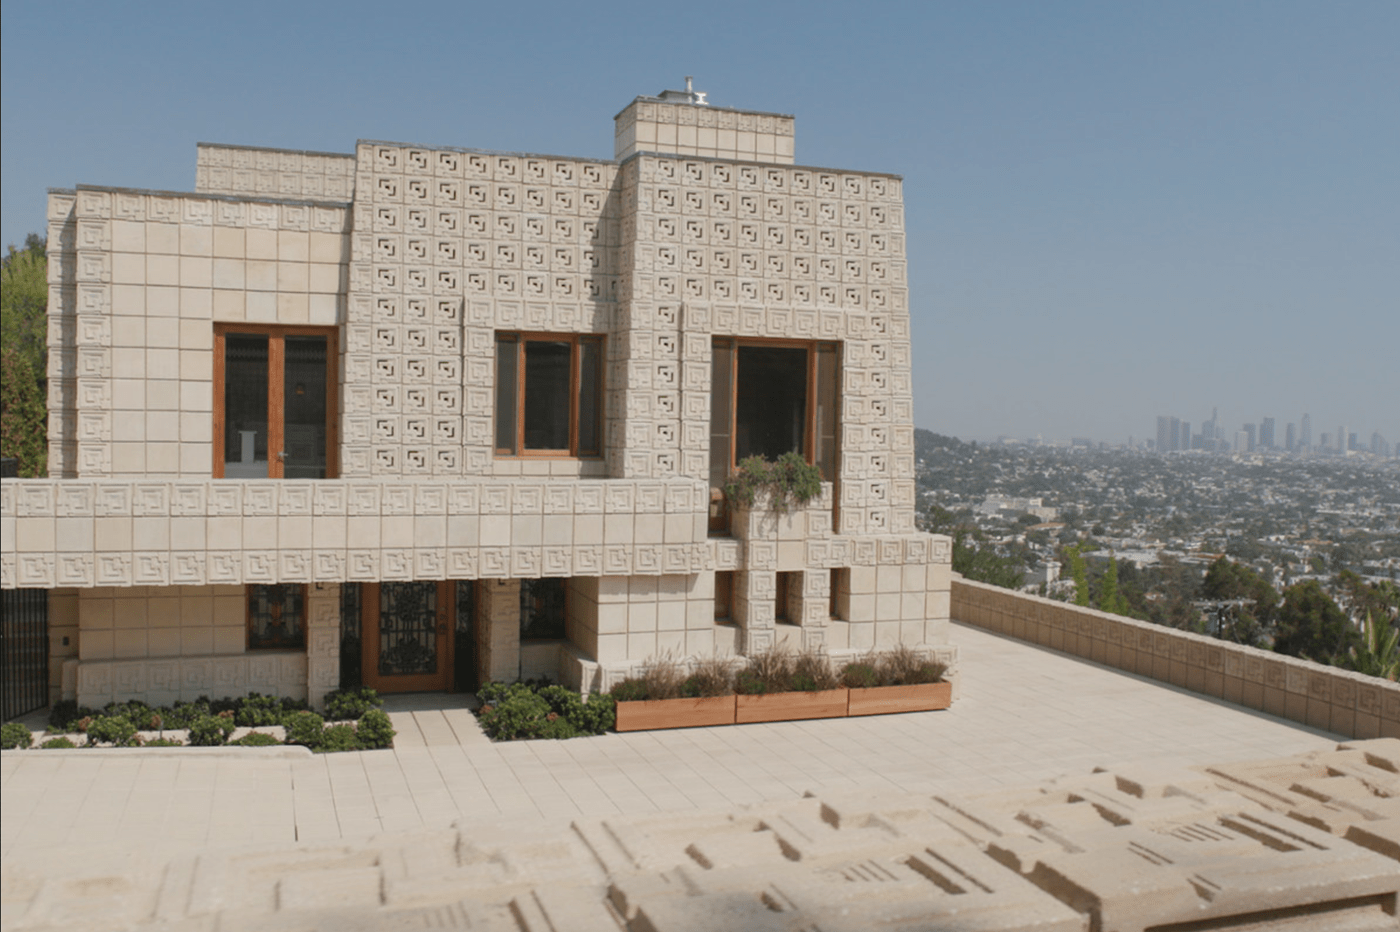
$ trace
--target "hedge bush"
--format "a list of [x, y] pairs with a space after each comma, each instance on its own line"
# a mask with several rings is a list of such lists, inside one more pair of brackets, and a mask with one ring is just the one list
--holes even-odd
[[509, 684], [493, 683], [485, 685], [478, 695], [483, 704], [477, 715], [484, 732], [494, 740], [561, 739], [602, 733], [615, 724], [615, 702], [612, 696], [593, 694], [586, 703], [575, 691], [556, 685], [542, 685], [534, 681]]
[[0, 726], [0, 749], [28, 749], [33, 743], [32, 731], [22, 723], [12, 722]]

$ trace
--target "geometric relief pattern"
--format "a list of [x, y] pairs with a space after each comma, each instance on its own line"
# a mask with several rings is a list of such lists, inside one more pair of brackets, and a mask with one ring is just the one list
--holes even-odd
[[358, 148], [347, 329], [345, 475], [446, 476], [490, 474], [493, 465], [494, 331], [500, 329], [566, 332], [606, 331], [612, 315], [604, 310], [615, 297], [611, 254], [615, 224], [610, 213], [615, 166], [578, 160], [462, 152], [365, 143]]

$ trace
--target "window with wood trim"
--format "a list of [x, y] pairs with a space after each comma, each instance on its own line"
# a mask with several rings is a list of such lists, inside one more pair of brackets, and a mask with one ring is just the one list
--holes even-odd
[[505, 456], [553, 456], [598, 457], [602, 455], [604, 358], [604, 339], [601, 335], [500, 332], [496, 338], [496, 402], [495, 453]]
[[334, 478], [337, 474], [337, 336], [334, 328], [216, 324], [214, 332], [214, 469], [216, 478]]
[[758, 340], [717, 337], [712, 342], [711, 487], [721, 489], [738, 463], [750, 455], [761, 455], [772, 461], [786, 452], [795, 451], [820, 468], [825, 481], [837, 480], [840, 361], [839, 343], [830, 342]]
[[305, 649], [305, 634], [307, 587], [303, 584], [253, 584], [246, 587], [247, 603], [247, 646], [249, 650], [268, 649]]

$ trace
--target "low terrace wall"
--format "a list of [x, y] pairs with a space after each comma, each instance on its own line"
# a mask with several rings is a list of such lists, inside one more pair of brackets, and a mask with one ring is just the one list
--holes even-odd
[[967, 580], [954, 574], [951, 592], [952, 619], [1263, 712], [1353, 738], [1400, 737], [1400, 684], [1284, 655]]

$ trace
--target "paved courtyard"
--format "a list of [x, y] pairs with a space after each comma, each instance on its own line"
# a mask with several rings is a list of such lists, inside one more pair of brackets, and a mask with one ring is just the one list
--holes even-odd
[[504, 816], [566, 825], [570, 819], [652, 811], [684, 811], [795, 799], [805, 793], [858, 789], [899, 794], [1026, 784], [1100, 765], [1147, 762], [1165, 769], [1183, 763], [1253, 760], [1330, 749], [1341, 738], [956, 623], [952, 635], [962, 652], [962, 693], [951, 709], [943, 712], [599, 736], [574, 740], [492, 744], [481, 735], [463, 701], [450, 696], [391, 699], [391, 716], [399, 733], [394, 750], [312, 756], [290, 749], [5, 752], [3, 756], [3, 812], [0, 834], [4, 862], [42, 871], [44, 864], [139, 855], [157, 860], [212, 847], [336, 841]]

